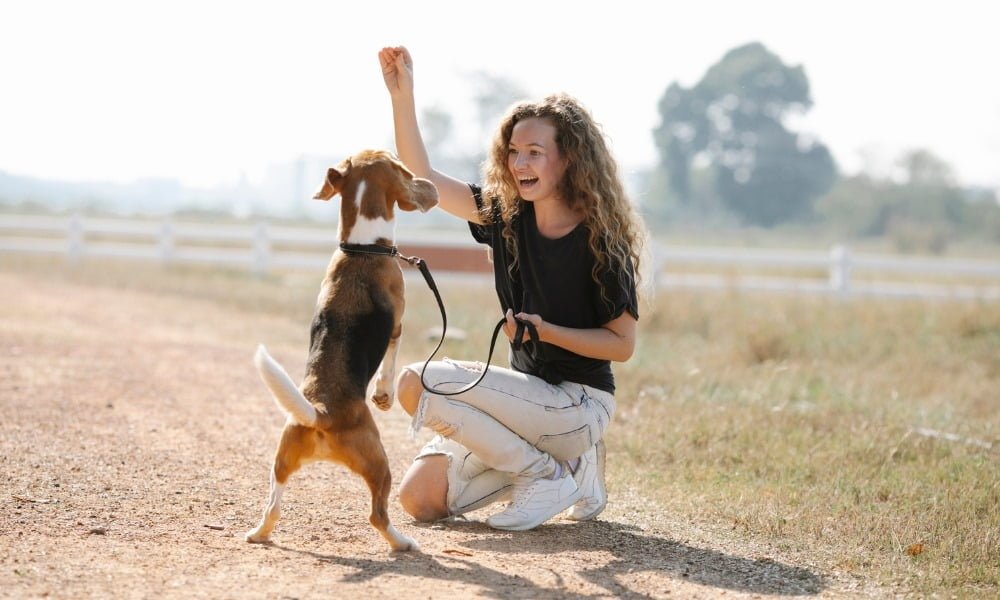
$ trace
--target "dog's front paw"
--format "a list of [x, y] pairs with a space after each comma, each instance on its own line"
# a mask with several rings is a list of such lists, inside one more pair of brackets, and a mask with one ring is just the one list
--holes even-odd
[[376, 390], [371, 400], [380, 410], [387, 411], [393, 406], [393, 396], [391, 392], [388, 392]]

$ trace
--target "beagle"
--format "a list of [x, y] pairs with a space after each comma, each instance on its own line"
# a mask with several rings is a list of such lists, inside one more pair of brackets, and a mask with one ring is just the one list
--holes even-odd
[[[389, 410], [394, 398], [395, 364], [404, 306], [404, 284], [401, 269], [394, 255], [394, 209], [427, 211], [438, 203], [438, 192], [430, 181], [415, 177], [400, 161], [385, 151], [365, 150], [328, 169], [326, 180], [313, 198], [326, 201], [340, 194], [339, 248], [334, 252], [322, 282], [311, 327], [311, 341], [304, 379], [298, 387], [261, 344], [253, 358], [260, 376], [288, 418], [280, 437], [270, 476], [270, 493], [259, 525], [245, 535], [248, 542], [266, 542], [279, 519], [282, 494], [290, 476], [306, 463], [323, 460], [341, 463], [365, 479], [372, 495], [370, 522], [395, 550], [420, 550], [414, 540], [398, 532], [389, 521], [387, 508], [392, 476], [375, 421], [365, 401], [369, 382], [376, 377], [371, 401], [382, 410]], [[350, 251], [354, 246], [386, 251], [358, 253]]]

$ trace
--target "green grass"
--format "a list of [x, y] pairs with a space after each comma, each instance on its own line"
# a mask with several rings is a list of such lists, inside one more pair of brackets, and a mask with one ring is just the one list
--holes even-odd
[[[824, 299], [815, 297], [662, 291], [641, 309], [639, 346], [631, 362], [616, 365], [618, 410], [608, 436], [611, 492], [629, 490], [657, 503], [657, 509], [748, 542], [766, 542], [809, 565], [849, 573], [908, 594], [976, 596], [1000, 593], [1000, 303], [978, 303]], [[322, 272], [295, 272], [258, 278], [240, 272], [134, 264], [89, 264], [71, 268], [58, 262], [0, 255], [0, 272], [29, 272], [90, 285], [133, 288], [213, 301], [251, 314], [286, 315], [292, 324], [308, 323]], [[467, 286], [442, 278], [439, 283], [449, 311], [449, 329], [466, 329], [468, 340], [447, 342], [440, 354], [485, 361], [489, 333], [499, 315], [490, 285]], [[424, 360], [438, 340], [425, 329], [441, 325], [437, 307], [422, 281], [413, 279], [407, 294], [406, 336], [400, 355], [402, 362]], [[297, 325], [289, 328], [290, 344], [303, 336]], [[955, 435], [954, 439], [926, 435], [921, 429]], [[505, 349], [498, 349], [494, 364], [506, 364]]]

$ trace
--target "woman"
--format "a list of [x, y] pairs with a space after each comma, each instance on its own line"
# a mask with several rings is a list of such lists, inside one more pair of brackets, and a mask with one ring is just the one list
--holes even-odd
[[[431, 180], [438, 187], [440, 208], [468, 222], [474, 239], [492, 248], [496, 286], [505, 321], [504, 332], [513, 343], [519, 321], [528, 323], [521, 344], [511, 343], [510, 370], [492, 366], [482, 383], [462, 395], [448, 396], [427, 392], [420, 382], [421, 363], [402, 368], [395, 388], [401, 405], [412, 416], [415, 431], [424, 425], [439, 434], [421, 451], [400, 483], [400, 502], [416, 520], [431, 521], [468, 512], [507, 498], [508, 507], [486, 519], [491, 527], [508, 530], [529, 530], [569, 508], [568, 519], [594, 519], [606, 506], [603, 435], [615, 411], [614, 379], [609, 362], [628, 360], [634, 351], [638, 316], [636, 284], [644, 229], [625, 195], [615, 164], [598, 125], [576, 101], [564, 94], [514, 106], [500, 124], [485, 167], [483, 188], [462, 182], [432, 169], [418, 126], [414, 101], [412, 59], [404, 47], [389, 47], [379, 52], [384, 81], [391, 96], [397, 153], [414, 174]], [[446, 359], [429, 364], [424, 379], [434, 389], [453, 391], [478, 378], [483, 365]]]

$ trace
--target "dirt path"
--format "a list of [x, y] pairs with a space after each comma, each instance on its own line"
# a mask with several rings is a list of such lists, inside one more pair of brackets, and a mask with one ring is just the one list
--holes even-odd
[[[21, 273], [0, 273], [0, 462], [3, 482], [0, 505], [0, 597], [369, 598], [643, 598], [855, 596], [861, 591], [848, 581], [778, 557], [773, 549], [753, 548], [656, 510], [627, 489], [613, 489], [612, 503], [599, 521], [577, 524], [556, 519], [532, 532], [510, 534], [489, 529], [478, 512], [468, 521], [421, 526], [408, 519], [393, 501], [392, 521], [421, 544], [423, 553], [392, 553], [367, 523], [368, 493], [360, 480], [337, 465], [311, 464], [292, 480], [273, 545], [249, 545], [242, 534], [256, 522], [266, 493], [268, 464], [283, 419], [253, 372], [250, 359], [256, 343], [291, 326], [280, 318], [245, 314], [191, 298], [76, 285]], [[397, 481], [422, 441], [408, 438], [406, 416], [397, 406], [389, 413], [376, 412]], [[300, 373], [304, 351], [291, 341], [268, 346], [292, 373]]]

